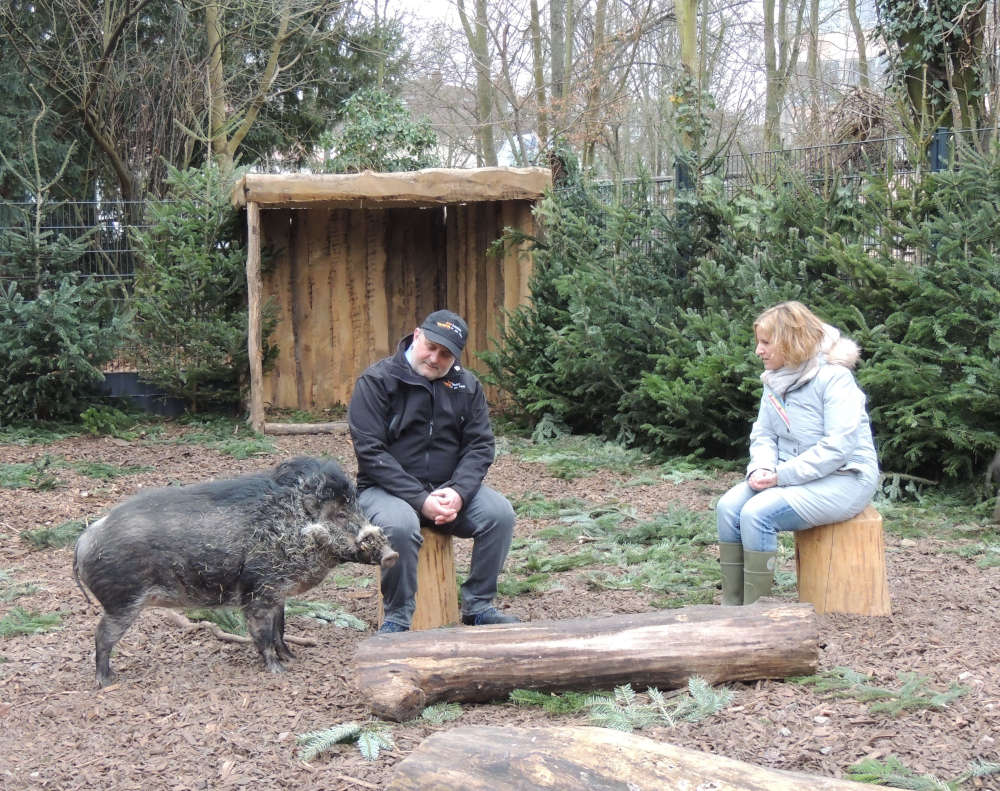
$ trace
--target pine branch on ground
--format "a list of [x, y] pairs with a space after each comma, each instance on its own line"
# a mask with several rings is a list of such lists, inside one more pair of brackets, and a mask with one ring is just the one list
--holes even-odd
[[371, 720], [362, 724], [351, 722], [344, 723], [325, 730], [305, 733], [297, 736], [297, 742], [300, 746], [299, 760], [308, 761], [328, 751], [337, 744], [356, 742], [362, 756], [371, 761], [377, 760], [382, 750], [391, 750], [395, 747], [389, 725], [377, 720]]
[[[583, 710], [587, 707], [587, 701], [596, 696], [572, 691], [560, 693], [553, 693], [524, 689], [515, 689], [509, 694], [509, 699], [516, 704], [538, 706], [550, 714], [573, 714]], [[606, 697], [610, 697], [610, 693], [601, 693]]]
[[929, 679], [913, 673], [900, 674], [901, 686], [896, 689], [871, 684], [872, 678], [845, 667], [837, 667], [813, 676], [793, 678], [788, 681], [814, 686], [819, 692], [831, 692], [836, 697], [847, 697], [870, 703], [869, 708], [871, 712], [896, 716], [905, 711], [920, 709], [941, 709], [970, 690], [965, 687], [953, 682], [945, 692], [934, 692], [926, 690]]
[[29, 635], [38, 634], [60, 628], [61, 624], [61, 615], [57, 613], [42, 613], [35, 611], [29, 611], [19, 607], [13, 607], [0, 621], [0, 637], [11, 637], [15, 635]]
[[326, 602], [318, 601], [303, 601], [291, 599], [286, 602], [285, 613], [287, 618], [298, 616], [306, 617], [319, 622], [345, 628], [349, 628], [359, 631], [367, 631], [368, 627], [365, 622], [353, 615]]
[[[704, 679], [694, 676], [689, 679], [686, 692], [680, 691], [664, 694], [654, 687], [648, 688], [646, 694], [651, 702], [643, 704], [629, 684], [614, 689], [614, 697], [595, 696], [585, 701], [593, 724], [626, 732], [654, 725], [673, 727], [678, 720], [697, 722], [720, 711], [730, 703], [733, 697], [732, 691], [726, 688], [713, 689]], [[668, 708], [667, 702], [667, 697], [681, 696], [672, 708]]]
[[31, 583], [15, 583], [8, 572], [0, 571], [0, 602], [10, 602], [22, 596], [33, 594], [39, 590], [38, 586]]
[[424, 708], [421, 714], [421, 718], [435, 725], [441, 725], [447, 722], [455, 720], [462, 716], [463, 710], [461, 704], [450, 702], [437, 704]]

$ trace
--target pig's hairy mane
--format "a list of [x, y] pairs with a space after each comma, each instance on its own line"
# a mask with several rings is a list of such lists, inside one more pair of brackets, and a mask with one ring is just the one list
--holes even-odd
[[247, 524], [250, 541], [271, 545], [276, 541], [296, 543], [304, 542], [298, 533], [305, 525], [315, 521], [315, 504], [341, 499], [351, 503], [356, 497], [353, 486], [335, 461], [298, 457], [280, 464], [272, 470], [230, 478], [178, 486], [160, 487], [139, 492], [112, 509], [109, 516], [114, 522], [135, 512], [156, 513], [162, 518], [197, 519], [198, 510], [215, 513], [221, 510], [232, 512], [234, 521]]

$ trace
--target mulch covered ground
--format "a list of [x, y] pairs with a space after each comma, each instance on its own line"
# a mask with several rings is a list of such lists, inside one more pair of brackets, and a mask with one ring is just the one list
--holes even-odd
[[[197, 445], [133, 442], [104, 438], [78, 438], [44, 446], [0, 445], [0, 463], [31, 462], [46, 456], [153, 468], [104, 483], [78, 475], [69, 466], [52, 469], [61, 482], [55, 490], [0, 489], [0, 583], [32, 583], [38, 591], [11, 601], [0, 601], [0, 618], [13, 607], [63, 614], [60, 630], [0, 640], [0, 788], [7, 789], [275, 789], [377, 789], [386, 786], [396, 764], [433, 732], [458, 725], [546, 726], [588, 723], [585, 715], [557, 716], [507, 702], [464, 706], [461, 719], [440, 726], [420, 721], [392, 726], [395, 748], [369, 763], [351, 743], [307, 764], [298, 759], [296, 735], [369, 717], [352, 683], [351, 661], [359, 642], [370, 636], [378, 614], [372, 567], [351, 564], [337, 570], [303, 598], [329, 600], [369, 624], [369, 632], [323, 625], [299, 617], [289, 621], [288, 634], [315, 639], [315, 646], [298, 646], [297, 659], [282, 676], [265, 673], [253, 647], [220, 641], [202, 629], [189, 633], [169, 621], [161, 610], [146, 610], [119, 644], [111, 661], [118, 675], [115, 684], [99, 692], [94, 685], [93, 636], [100, 610], [85, 600], [70, 576], [72, 549], [33, 550], [20, 536], [23, 531], [96, 516], [141, 486], [185, 483], [257, 470], [295, 454], [333, 455], [353, 472], [353, 456], [346, 436], [273, 437], [277, 453], [240, 461]], [[960, 776], [974, 761], [1000, 762], [1000, 630], [997, 623], [1000, 568], [981, 569], [933, 539], [901, 539], [888, 530], [887, 557], [893, 616], [881, 618], [820, 615], [821, 668], [848, 667], [896, 689], [907, 672], [926, 676], [935, 691], [960, 683], [969, 691], [942, 710], [918, 709], [893, 717], [872, 714], [864, 702], [821, 694], [811, 687], [774, 681], [732, 685], [736, 698], [724, 711], [704, 721], [642, 731], [645, 736], [770, 767], [837, 777], [860, 759], [896, 757], [913, 770], [948, 780]], [[576, 497], [592, 502], [625, 502], [641, 516], [653, 516], [673, 504], [705, 510], [732, 479], [624, 487], [634, 470], [566, 481], [548, 476], [544, 467], [501, 457], [488, 481], [513, 499], [535, 491], [549, 498]], [[652, 593], [592, 591], [571, 571], [552, 590], [501, 602], [524, 619], [565, 618], [651, 610]], [[552, 522], [522, 518], [517, 535], [525, 538]], [[967, 781], [961, 788], [1000, 788], [1000, 775]], [[468, 542], [459, 542], [458, 563], [468, 563]]]

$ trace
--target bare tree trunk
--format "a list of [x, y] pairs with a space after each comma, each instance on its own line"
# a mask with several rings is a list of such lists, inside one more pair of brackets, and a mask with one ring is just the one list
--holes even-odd
[[464, 0], [458, 0], [458, 9], [461, 22], [467, 38], [475, 66], [476, 77], [477, 136], [480, 150], [479, 155], [480, 165], [489, 166], [497, 166], [497, 155], [494, 138], [492, 109], [494, 104], [487, 31], [487, 0], [475, 0], [475, 14], [474, 27], [470, 22], [466, 12]]
[[606, 34], [607, 0], [597, 0], [594, 22], [594, 33], [591, 71], [584, 114], [584, 134], [582, 164], [585, 169], [593, 167], [596, 142], [601, 130], [601, 114], [602, 87], [605, 79], [604, 64], [606, 53]]
[[[675, 10], [680, 47], [682, 72], [684, 78], [682, 82], [685, 92], [684, 101], [688, 103], [695, 102], [700, 92], [701, 76], [698, 66], [696, 13], [698, 0], [675, 0]], [[681, 148], [688, 153], [696, 150], [696, 143], [689, 127], [681, 130]]]
[[810, 0], [810, 9], [808, 23], [807, 67], [807, 78], [808, 82], [807, 91], [809, 99], [809, 114], [808, 118], [810, 138], [815, 139], [820, 126], [820, 104], [819, 97], [821, 81], [819, 62], [819, 0]]
[[575, 51], [576, 17], [576, 11], [575, 0], [564, 0], [564, 8], [565, 20], [563, 24], [564, 38], [562, 47], [563, 57], [563, 64], [562, 71], [564, 82], [564, 95], [565, 93], [565, 81], [569, 79], [573, 71]]
[[[211, 152], [220, 168], [225, 168], [227, 164], [225, 160], [226, 144], [226, 105], [225, 84], [222, 60], [222, 35], [219, 3], [208, 1], [204, 7], [204, 16], [206, 39], [206, 45], [208, 49], [208, 71], [206, 79], [209, 94], [207, 103], [209, 112], [208, 129], [210, 138], [209, 145]], [[228, 165], [231, 173], [232, 165], [231, 159]]]
[[566, 0], [551, 0], [549, 7], [550, 42], [551, 56], [551, 86], [553, 129], [553, 137], [560, 134], [565, 130], [564, 111], [566, 76], [566, 52], [565, 47], [566, 41], [565, 16]]
[[[791, 73], [798, 59], [806, 0], [763, 0], [765, 65], [766, 77], [764, 133], [764, 149], [775, 150], [782, 148], [781, 133], [781, 115], [784, 105]], [[797, 3], [795, 27], [790, 31], [787, 22], [789, 2]], [[775, 20], [775, 11], [779, 16]]]
[[847, 0], [847, 10], [854, 36], [858, 54], [859, 84], [861, 88], [866, 89], [870, 88], [870, 78], [866, 50], [866, 41], [864, 32], [860, 22], [857, 10], [857, 0]]
[[763, 149], [771, 150], [780, 148], [780, 101], [783, 94], [779, 81], [777, 62], [777, 49], [775, 39], [775, 0], [763, 0], [764, 62], [766, 79], [765, 90], [765, 107], [763, 137]]
[[519, 789], [557, 788], [566, 791], [650, 789], [713, 789], [717, 791], [801, 791], [866, 791], [871, 785], [796, 772], [766, 768], [718, 755], [672, 745], [641, 736], [599, 727], [520, 728], [487, 726], [464, 726], [432, 734], [395, 768], [387, 791], [436, 791], [440, 789], [462, 789], [466, 791], [515, 791]]
[[535, 95], [537, 107], [537, 132], [540, 148], [544, 149], [549, 143], [548, 112], [546, 105], [546, 94], [540, 18], [538, 0], [530, 0], [530, 17], [532, 49], [532, 70], [535, 87]]
[[356, 656], [356, 677], [360, 693], [375, 716], [401, 721], [414, 717], [426, 706], [441, 700], [480, 701], [503, 697], [516, 688], [548, 690], [599, 690], [627, 683], [668, 689], [683, 686], [693, 674], [711, 683], [804, 675], [814, 672], [818, 662], [817, 625], [812, 604], [763, 605], [748, 607], [693, 606], [674, 610], [611, 617], [526, 623], [484, 627], [428, 630], [375, 636], [362, 642]]
[[695, 82], [696, 87], [700, 87], [697, 42], [697, 0], [677, 0], [674, 7], [677, 23], [680, 45], [681, 64], [685, 74]]
[[261, 72], [250, 101], [240, 115], [231, 113], [222, 59], [222, 39], [224, 33], [221, 14], [222, 6], [215, 0], [210, 0], [204, 5], [206, 37], [209, 57], [209, 69], [208, 76], [210, 117], [209, 122], [210, 147], [214, 158], [223, 173], [230, 174], [234, 171], [236, 150], [250, 131], [271, 91], [280, 70], [280, 58], [283, 47], [289, 35], [289, 28], [293, 13], [290, 0], [283, 1], [278, 12], [278, 27], [268, 49], [268, 59]]

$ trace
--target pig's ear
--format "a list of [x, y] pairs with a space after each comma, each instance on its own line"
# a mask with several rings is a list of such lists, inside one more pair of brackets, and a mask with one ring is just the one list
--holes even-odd
[[332, 539], [329, 530], [322, 525], [315, 523], [311, 523], [302, 528], [301, 533], [302, 537], [314, 541], [317, 545], [328, 546], [332, 544]]

